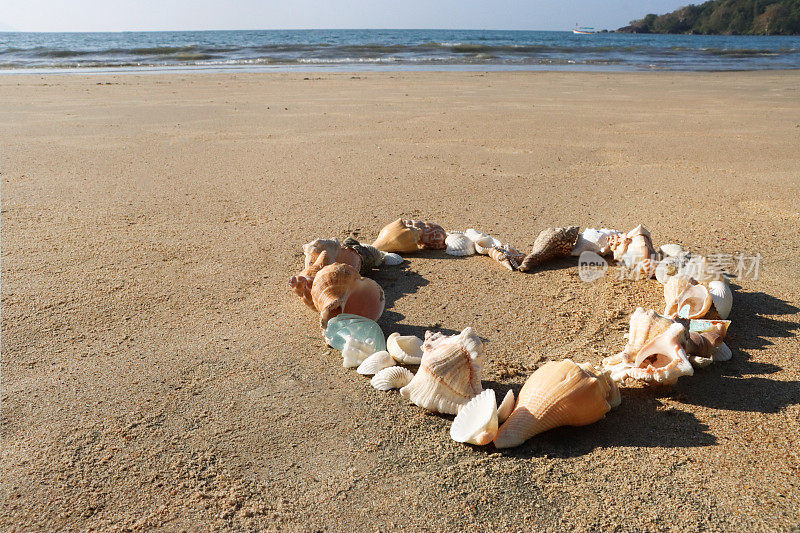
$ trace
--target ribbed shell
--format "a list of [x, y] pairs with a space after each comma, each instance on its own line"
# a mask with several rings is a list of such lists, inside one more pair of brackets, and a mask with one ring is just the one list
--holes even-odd
[[341, 313], [345, 312], [376, 320], [381, 316], [385, 303], [385, 297], [382, 288], [373, 280], [369, 278], [362, 278], [352, 266], [338, 263], [323, 268], [314, 279], [311, 291], [312, 300], [316, 309], [321, 313], [321, 324], [324, 329], [329, 319]]
[[375, 389], [385, 391], [402, 388], [411, 382], [414, 376], [409, 370], [399, 366], [392, 366], [379, 371], [371, 378], [371, 384]]
[[370, 339], [363, 341], [355, 337], [349, 336], [342, 350], [343, 364], [344, 368], [357, 368], [363, 361], [376, 352], [374, 341]]
[[384, 252], [398, 252], [405, 253], [419, 251], [422, 233], [421, 229], [407, 226], [403, 219], [398, 219], [382, 228], [377, 238], [371, 245]]
[[478, 445], [487, 445], [493, 440], [497, 433], [499, 423], [495, 392], [491, 389], [487, 389], [472, 398], [457, 414], [451, 426], [450, 435], [453, 441]]
[[365, 359], [357, 368], [357, 373], [364, 375], [373, 375], [386, 368], [395, 366], [396, 362], [387, 351], [380, 351], [374, 353]]
[[513, 390], [509, 389], [509, 390], [498, 408], [498, 421], [502, 424], [506, 420], [513, 410], [515, 405], [515, 398]]
[[387, 266], [396, 266], [402, 264], [404, 260], [401, 256], [395, 253], [387, 252], [382, 252], [383, 259], [383, 263]]
[[580, 426], [590, 424], [599, 420], [611, 409], [613, 403], [618, 403], [619, 393], [615, 383], [605, 373], [594, 370], [590, 365], [579, 365], [568, 359], [557, 362], [549, 362], [532, 374], [521, 389], [515, 409], [500, 428], [494, 442], [497, 448], [505, 448], [517, 446], [536, 434], [561, 426]]
[[733, 302], [733, 295], [729, 285], [722, 281], [715, 281], [708, 282], [708, 289], [711, 295], [714, 307], [719, 315], [720, 318], [724, 320], [727, 319], [731, 311]]
[[418, 371], [411, 383], [401, 389], [400, 394], [417, 405], [431, 411], [448, 414], [455, 414], [474, 396], [482, 391], [481, 379], [483, 358], [482, 351], [482, 342], [469, 326], [458, 335], [439, 339], [430, 351], [425, 351]]
[[653, 339], [668, 329], [675, 321], [670, 318], [661, 315], [652, 310], [645, 311], [642, 307], [638, 307], [631, 316], [628, 337], [628, 342], [624, 350], [627, 353], [634, 354], [645, 345]]
[[455, 256], [469, 256], [475, 254], [475, 246], [471, 239], [470, 239], [463, 234], [457, 233], [450, 233], [445, 240], [447, 254]]
[[571, 226], [562, 228], [549, 228], [542, 231], [537, 237], [534, 243], [532, 250], [525, 258], [520, 265], [519, 270], [524, 271], [529, 271], [534, 267], [555, 258], [569, 256], [577, 239], [580, 228], [577, 226]]

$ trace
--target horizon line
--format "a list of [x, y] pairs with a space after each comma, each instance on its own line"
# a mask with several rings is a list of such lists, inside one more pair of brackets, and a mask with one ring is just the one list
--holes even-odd
[[[40, 30], [34, 31], [13, 29], [5, 30], [0, 30], [0, 33], [146, 33], [189, 32], [215, 32], [238, 31], [493, 31], [516, 32], [553, 32], [572, 31], [572, 27], [562, 30], [485, 28], [376, 28], [367, 27], [363, 28], [270, 28], [230, 29], [186, 29], [142, 30], [136, 29], [114, 30], [70, 30], [66, 31], [56, 30]], [[610, 32], [615, 30], [604, 28], [599, 31], [606, 30]]]

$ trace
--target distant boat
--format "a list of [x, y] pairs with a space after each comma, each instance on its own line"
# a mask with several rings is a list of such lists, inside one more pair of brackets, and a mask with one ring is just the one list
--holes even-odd
[[587, 35], [593, 34], [597, 33], [595, 29], [591, 27], [578, 27], [576, 23], [576, 27], [572, 30], [574, 34]]

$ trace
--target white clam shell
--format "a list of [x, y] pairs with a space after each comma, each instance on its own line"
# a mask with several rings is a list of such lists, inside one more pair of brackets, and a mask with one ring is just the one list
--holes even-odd
[[501, 425], [512, 412], [515, 406], [515, 398], [513, 390], [509, 389], [509, 390], [498, 408], [498, 421]]
[[451, 437], [454, 441], [479, 445], [489, 444], [497, 434], [499, 423], [495, 392], [490, 388], [475, 396], [465, 405], [460, 409], [451, 426], [450, 433]]
[[502, 246], [502, 242], [494, 237], [488, 235], [484, 237], [475, 241], [474, 242], [475, 249], [478, 254], [488, 255], [493, 248]]
[[684, 251], [680, 245], [676, 244], [663, 244], [658, 250], [666, 257], [676, 257], [682, 255]]
[[732, 292], [728, 284], [722, 281], [712, 281], [708, 283], [708, 288], [712, 298], [714, 306], [720, 316], [721, 319], [726, 320], [730, 313], [732, 308], [733, 298]]
[[446, 237], [445, 244], [447, 245], [446, 252], [447, 254], [457, 256], [467, 256], [475, 254], [475, 246], [472, 240], [467, 237], [466, 235], [458, 233], [451, 233]]
[[402, 367], [396, 366], [392, 366], [379, 371], [375, 374], [371, 380], [371, 384], [375, 389], [385, 391], [402, 388], [412, 381], [413, 375], [410, 371]]
[[401, 264], [404, 260], [399, 254], [387, 252], [383, 252], [383, 264], [390, 266], [396, 266]]
[[346, 368], [354, 368], [359, 366], [364, 360], [375, 352], [374, 342], [369, 339], [366, 342], [351, 336], [347, 336], [345, 344], [342, 351], [343, 365]]
[[393, 366], [395, 366], [396, 362], [387, 351], [380, 351], [374, 353], [365, 359], [357, 368], [357, 373], [364, 375], [373, 375], [386, 368]]
[[423, 351], [422, 349], [423, 340], [415, 336], [402, 336], [395, 332], [390, 335], [387, 339], [387, 350], [390, 354], [397, 362], [410, 365], [419, 365], [422, 359]]

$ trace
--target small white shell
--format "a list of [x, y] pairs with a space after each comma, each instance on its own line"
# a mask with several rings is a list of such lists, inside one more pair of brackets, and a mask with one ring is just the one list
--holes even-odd
[[493, 248], [502, 246], [502, 242], [495, 238], [488, 235], [478, 240], [474, 241], [473, 240], [476, 252], [483, 255], [488, 255]]
[[369, 338], [366, 342], [351, 336], [347, 336], [345, 344], [342, 350], [343, 364], [344, 368], [353, 368], [357, 367], [368, 357], [376, 352], [373, 340]]
[[676, 257], [681, 255], [684, 251], [680, 245], [676, 244], [663, 244], [658, 250], [666, 257]]
[[375, 374], [371, 380], [371, 384], [375, 389], [385, 391], [402, 388], [412, 381], [413, 375], [410, 371], [402, 367], [396, 366], [392, 366], [379, 371]]
[[498, 409], [498, 421], [501, 425], [505, 420], [511, 413], [515, 406], [515, 398], [513, 390], [509, 389]]
[[732, 356], [732, 352], [728, 346], [723, 342], [722, 344], [713, 350], [711, 354], [714, 361], [726, 361], [730, 360]]
[[722, 320], [726, 320], [730, 313], [732, 308], [733, 299], [733, 295], [728, 284], [722, 281], [712, 281], [708, 283], [708, 288], [712, 298], [714, 306]]
[[478, 231], [472, 228], [468, 228], [464, 234], [474, 242], [481, 239], [489, 236], [490, 235]]
[[380, 351], [374, 353], [365, 359], [357, 368], [357, 373], [364, 375], [373, 375], [383, 369], [396, 365], [395, 361], [387, 351]]
[[388, 351], [395, 361], [405, 364], [414, 365], [419, 365], [422, 359], [423, 351], [422, 349], [423, 340], [413, 335], [407, 336], [401, 336], [395, 332], [388, 336], [386, 344]]
[[622, 233], [620, 231], [604, 228], [598, 229], [587, 228], [580, 233], [576, 242], [571, 251], [571, 256], [580, 256], [583, 252], [588, 251], [604, 255], [610, 253], [609, 238], [614, 235]]
[[475, 254], [475, 246], [472, 240], [463, 234], [457, 233], [451, 233], [446, 237], [445, 244], [447, 245], [446, 252], [447, 254], [457, 256], [467, 256]]
[[495, 392], [491, 389], [487, 389], [474, 397], [460, 409], [451, 426], [450, 432], [451, 438], [457, 442], [464, 442], [479, 445], [485, 445], [490, 443], [496, 435], [498, 430], [498, 415]]
[[386, 252], [382, 252], [383, 256], [383, 263], [387, 266], [396, 266], [401, 264], [405, 260], [401, 256], [395, 253]]

